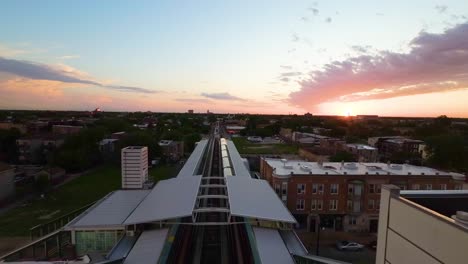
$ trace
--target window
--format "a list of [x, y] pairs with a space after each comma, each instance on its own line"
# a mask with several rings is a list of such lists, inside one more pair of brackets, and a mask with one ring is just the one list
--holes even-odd
[[425, 184], [425, 190], [432, 190], [432, 184]]
[[350, 216], [348, 221], [349, 225], [356, 225], [356, 224], [357, 220], [356, 222], [356, 217], [352, 216]]
[[353, 184], [349, 184], [348, 187], [348, 194], [351, 194], [351, 196], [354, 192], [354, 185]]
[[420, 190], [420, 185], [418, 184], [413, 184], [412, 187], [413, 190]]
[[380, 202], [378, 199], [377, 202], [375, 205], [376, 210], [379, 210], [380, 208]]
[[353, 201], [351, 200], [347, 200], [347, 208], [348, 210], [352, 210], [353, 208]]
[[331, 184], [330, 187], [330, 193], [333, 194], [338, 194], [339, 186], [339, 184]]
[[369, 200], [368, 203], [368, 208], [369, 210], [373, 210], [375, 206], [375, 201], [373, 200]]
[[329, 210], [337, 210], [338, 202], [338, 200], [330, 200], [329, 206]]
[[305, 190], [306, 186], [305, 184], [297, 184], [297, 194], [305, 194]]
[[369, 184], [369, 193], [375, 193], [375, 184]]
[[460, 184], [456, 184], [454, 187], [455, 190], [462, 190], [462, 185]]
[[281, 188], [280, 184], [275, 184], [275, 192], [278, 194], [276, 195], [281, 195]]
[[317, 200], [312, 200], [311, 205], [311, 210], [316, 210], [317, 208]]
[[323, 194], [323, 190], [324, 188], [323, 184], [313, 184], [312, 187], [312, 193], [315, 194]]
[[440, 190], [446, 190], [447, 189], [447, 185], [445, 184], [440, 184]]
[[381, 184], [375, 184], [376, 189], [376, 193], [381, 193]]
[[302, 199], [298, 199], [296, 203], [296, 210], [304, 210], [305, 205], [305, 201]]
[[323, 200], [317, 200], [317, 210], [322, 210], [323, 208]]
[[282, 185], [282, 195], [287, 195], [287, 182], [283, 182]]

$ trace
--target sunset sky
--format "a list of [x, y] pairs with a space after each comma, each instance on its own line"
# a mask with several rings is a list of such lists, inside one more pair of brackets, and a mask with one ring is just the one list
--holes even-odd
[[0, 30], [0, 109], [91, 110], [98, 107], [105, 111], [145, 111], [182, 112], [192, 109], [198, 112], [246, 113], [302, 114], [308, 112], [315, 114], [376, 114], [386, 116], [436, 116], [444, 114], [453, 117], [468, 117], [468, 1], [239, 1], [34, 1], [10, 0], [1, 3]]

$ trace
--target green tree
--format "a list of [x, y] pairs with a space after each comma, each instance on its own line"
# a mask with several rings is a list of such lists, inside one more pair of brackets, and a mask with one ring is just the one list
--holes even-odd
[[45, 193], [49, 190], [51, 186], [48, 174], [44, 172], [41, 172], [36, 178], [34, 184], [34, 188], [37, 193]]
[[356, 160], [353, 154], [346, 151], [339, 151], [334, 155], [329, 157], [329, 160], [332, 162], [339, 162], [343, 161], [346, 162], [356, 162]]

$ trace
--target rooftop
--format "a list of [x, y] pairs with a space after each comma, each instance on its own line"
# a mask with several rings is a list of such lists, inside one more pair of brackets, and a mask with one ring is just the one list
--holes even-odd
[[323, 162], [323, 164], [316, 162], [309, 162], [302, 160], [291, 160], [279, 159], [265, 158], [265, 160], [271, 167], [275, 169], [275, 174], [280, 176], [297, 175], [347, 175], [417, 175], [425, 175], [434, 176], [438, 175], [447, 176], [462, 180], [466, 177], [461, 174], [457, 173], [440, 171], [429, 167], [417, 166], [406, 164], [367, 163], [355, 162], [348, 163], [340, 162]]
[[363, 144], [347, 144], [346, 146], [350, 148], [355, 148], [359, 150], [376, 150], [377, 148], [367, 145]]
[[95, 204], [78, 217], [68, 224], [66, 228], [69, 229], [76, 229], [88, 227], [109, 226], [123, 226], [123, 223], [136, 207], [148, 194], [150, 190], [119, 190], [109, 194]]

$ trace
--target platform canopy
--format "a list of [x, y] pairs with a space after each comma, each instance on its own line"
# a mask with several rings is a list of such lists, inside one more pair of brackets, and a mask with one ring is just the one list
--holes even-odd
[[74, 229], [98, 227], [104, 226], [108, 228], [111, 227], [116, 227], [123, 226], [123, 223], [132, 212], [138, 205], [148, 194], [151, 190], [119, 190], [111, 193], [104, 197], [83, 213], [72, 221], [66, 226], [66, 229]]
[[168, 229], [164, 229], [144, 231], [140, 236], [130, 252], [129, 253], [124, 262], [124, 264], [130, 264], [153, 263], [157, 263], [162, 251], [167, 237]]
[[291, 223], [297, 223], [295, 219], [288, 210], [267, 182], [264, 180], [253, 179], [249, 177], [243, 177], [234, 176], [225, 178], [228, 191], [230, 210], [232, 216], [239, 216], [251, 218], [255, 218], [264, 220]]
[[272, 263], [285, 264], [289, 263], [294, 264], [295, 262], [293, 259], [284, 243], [282, 238], [276, 229], [263, 228], [253, 227], [257, 248], [260, 257], [261, 263]]
[[151, 191], [146, 197], [126, 220], [125, 223], [126, 225], [152, 222], [191, 216], [194, 208], [201, 179], [200, 175], [191, 177], [181, 177], [160, 181]]
[[232, 162], [232, 167], [234, 170], [234, 174], [237, 176], [246, 177], [250, 178], [251, 177], [250, 173], [245, 164], [236, 147], [232, 141], [228, 140], [226, 143], [228, 148], [229, 155]]

